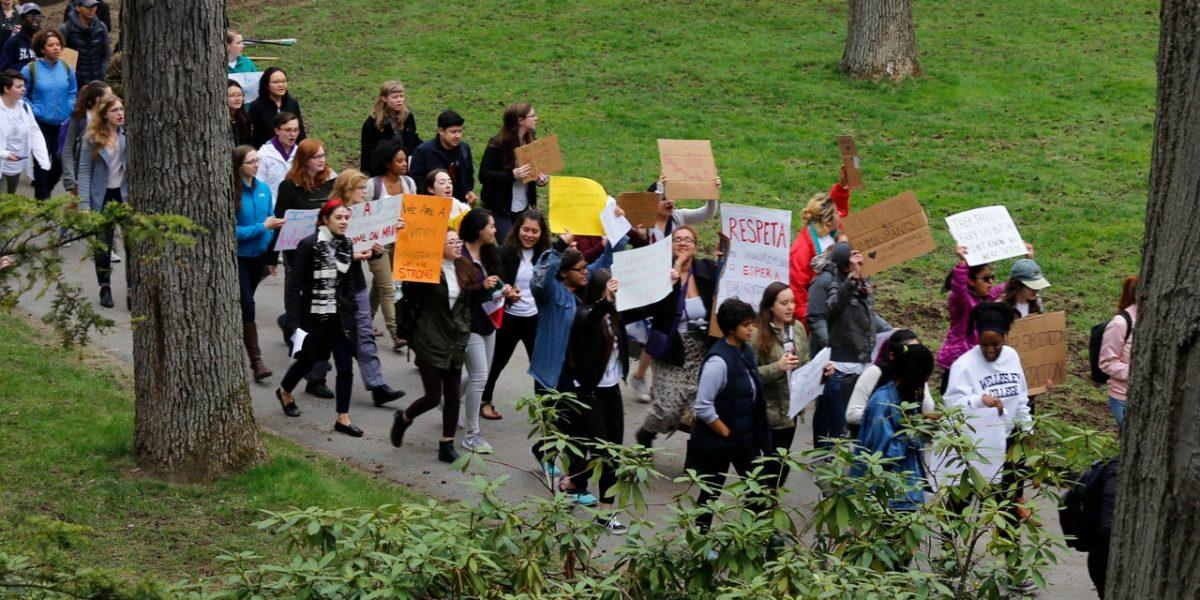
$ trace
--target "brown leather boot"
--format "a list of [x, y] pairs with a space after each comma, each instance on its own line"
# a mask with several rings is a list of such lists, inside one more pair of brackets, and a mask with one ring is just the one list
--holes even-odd
[[250, 361], [254, 380], [258, 382], [272, 376], [273, 373], [263, 363], [259, 346], [257, 327], [255, 323], [243, 323], [243, 336], [244, 342]]

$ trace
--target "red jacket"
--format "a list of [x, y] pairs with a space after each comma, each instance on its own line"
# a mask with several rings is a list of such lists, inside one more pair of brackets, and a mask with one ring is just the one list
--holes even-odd
[[[807, 328], [806, 318], [808, 299], [808, 287], [815, 275], [810, 263], [816, 254], [814, 241], [817, 236], [814, 226], [807, 224], [798, 230], [789, 254], [789, 284], [795, 299], [795, 318]], [[840, 218], [845, 218], [849, 212], [850, 190], [836, 182], [831, 188], [829, 194], [834, 203]], [[835, 230], [832, 234], [835, 240], [838, 234]]]

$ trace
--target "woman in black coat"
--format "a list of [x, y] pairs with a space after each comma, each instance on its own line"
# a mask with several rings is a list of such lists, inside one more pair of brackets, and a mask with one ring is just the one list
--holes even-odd
[[[480, 163], [479, 176], [482, 185], [481, 198], [484, 208], [491, 210], [495, 219], [498, 239], [505, 239], [520, 213], [536, 206], [538, 185], [546, 185], [549, 177], [543, 173], [533, 173], [529, 164], [516, 165], [515, 148], [532, 142], [536, 137], [537, 115], [530, 103], [514, 103], [507, 107], [503, 115], [503, 124], [499, 133], [489, 141]], [[532, 175], [537, 178], [523, 185], [521, 180]]]
[[259, 82], [259, 95], [247, 108], [252, 128], [252, 144], [256, 149], [266, 143], [274, 134], [274, 116], [281, 111], [294, 114], [299, 121], [300, 133], [296, 140], [297, 143], [306, 139], [306, 130], [299, 103], [288, 91], [288, 81], [286, 73], [280, 67], [271, 67], [265, 70]]
[[372, 172], [372, 158], [376, 148], [384, 141], [398, 139], [406, 156], [411, 156], [414, 149], [423, 142], [417, 132], [414, 117], [407, 104], [404, 87], [400, 81], [390, 80], [382, 85], [371, 115], [367, 117], [362, 126], [360, 140], [360, 169], [364, 172]]
[[300, 412], [291, 393], [302, 377], [310, 371], [316, 362], [327, 360], [332, 353], [337, 373], [335, 394], [337, 410], [336, 431], [360, 438], [364, 432], [350, 421], [348, 413], [353, 381], [353, 358], [357, 344], [355, 339], [357, 302], [355, 294], [366, 288], [361, 268], [353, 262], [369, 259], [372, 251], [354, 252], [352, 243], [344, 236], [352, 211], [339, 200], [330, 200], [320, 208], [317, 231], [299, 243], [292, 258], [292, 268], [295, 272], [284, 292], [295, 301], [288, 303], [289, 317], [305, 334], [304, 340], [292, 339], [299, 348], [276, 393], [286, 415], [299, 416]]

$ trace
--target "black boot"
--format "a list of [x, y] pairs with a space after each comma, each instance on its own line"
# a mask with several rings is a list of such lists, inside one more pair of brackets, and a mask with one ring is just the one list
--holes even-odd
[[313, 382], [311, 381], [306, 384], [305, 392], [316, 397], [326, 399], [334, 399], [335, 395], [333, 391], [328, 388], [324, 381], [319, 381]]
[[107, 285], [100, 286], [100, 305], [105, 308], [112, 308], [114, 304], [112, 296], [111, 287]]
[[372, 395], [375, 406], [379, 407], [405, 396], [405, 392], [391, 389], [386, 383], [371, 390]]
[[439, 441], [438, 460], [442, 462], [451, 463], [455, 462], [460, 457], [456, 450], [455, 451], [453, 440]]
[[[398, 448], [402, 445], [405, 432], [412, 423], [406, 419], [404, 411], [398, 411], [395, 415], [390, 434], [390, 439], [393, 446]], [[450, 449], [453, 451], [452, 444]]]
[[655, 432], [649, 431], [643, 428], [639, 428], [635, 435], [636, 443], [650, 449], [652, 446], [657, 434]]

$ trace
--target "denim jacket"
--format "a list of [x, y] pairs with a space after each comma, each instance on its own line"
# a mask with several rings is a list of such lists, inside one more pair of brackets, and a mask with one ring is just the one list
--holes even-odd
[[[555, 248], [542, 253], [535, 265], [532, 283], [532, 291], [538, 310], [538, 323], [533, 354], [528, 372], [540, 386], [557, 390], [566, 354], [577, 305], [577, 298], [558, 278], [562, 255], [561, 249]], [[592, 263], [587, 266], [589, 278], [597, 269], [610, 269], [613, 261], [613, 250], [606, 240], [603, 253]], [[618, 250], [623, 249], [627, 241], [627, 237], [618, 244]]]

